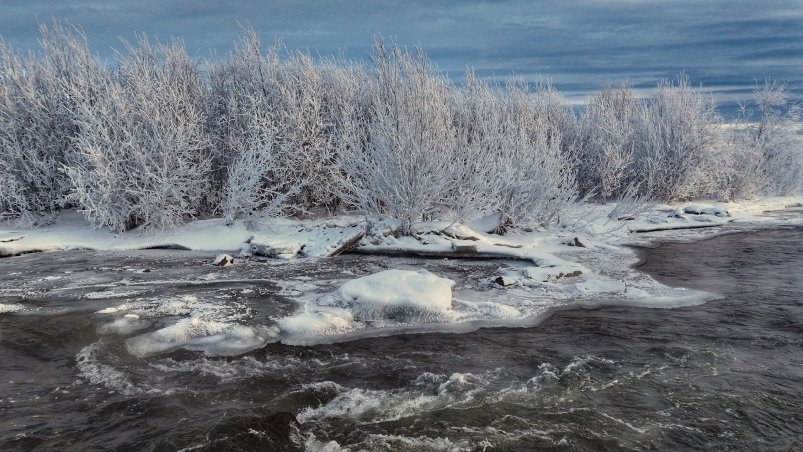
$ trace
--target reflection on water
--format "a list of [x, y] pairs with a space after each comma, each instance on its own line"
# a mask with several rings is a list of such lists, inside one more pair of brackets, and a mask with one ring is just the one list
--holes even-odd
[[[292, 287], [278, 287], [270, 272], [289, 272], [298, 284], [331, 284], [351, 272], [360, 274], [388, 268], [387, 258], [343, 257], [323, 267], [301, 262], [280, 269], [263, 262], [240, 267], [237, 280], [220, 281], [202, 265], [209, 256], [175, 252], [147, 252], [108, 256], [86, 251], [32, 255], [0, 261], [0, 285], [10, 297], [17, 289], [27, 305], [44, 308], [35, 313], [0, 314], [0, 449], [77, 449], [104, 448], [173, 450], [184, 448], [301, 449], [337, 445], [355, 450], [514, 450], [548, 448], [584, 450], [615, 449], [797, 449], [803, 447], [803, 277], [803, 229], [791, 229], [727, 235], [696, 243], [664, 245], [645, 251], [646, 262], [640, 268], [666, 283], [721, 293], [725, 298], [699, 306], [659, 310], [614, 306], [558, 312], [535, 328], [485, 329], [471, 333], [402, 335], [311, 347], [272, 344], [238, 357], [213, 358], [181, 349], [138, 359], [126, 351], [125, 335], [103, 333], [110, 318], [90, 313], [133, 300], [144, 304], [139, 312], [165, 308], [164, 300], [181, 300], [184, 296], [219, 297], [227, 317], [270, 320], [293, 310]], [[479, 277], [493, 270], [479, 263], [443, 270]], [[154, 329], [162, 317], [144, 315], [131, 324]]]

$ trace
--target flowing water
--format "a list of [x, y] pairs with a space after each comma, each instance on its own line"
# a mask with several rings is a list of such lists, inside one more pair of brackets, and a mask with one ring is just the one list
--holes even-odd
[[[402, 263], [423, 265], [454, 278], [485, 278], [498, 266], [479, 262], [452, 263], [346, 256], [330, 260], [279, 265], [264, 261], [243, 264], [225, 278], [208, 271], [206, 254], [163, 250], [113, 254], [82, 251], [43, 253], [0, 260], [0, 302], [7, 312], [0, 314], [0, 450], [152, 450], [288, 450], [344, 447], [353, 450], [554, 450], [687, 449], [801, 450], [803, 438], [803, 228], [731, 234], [695, 243], [669, 243], [645, 251], [641, 269], [667, 284], [687, 286], [721, 294], [723, 298], [698, 306], [664, 309], [611, 306], [559, 311], [535, 327], [483, 329], [463, 334], [410, 334], [307, 347], [272, 344], [235, 357], [210, 357], [180, 348], [138, 358], [127, 352], [125, 338], [156, 327], [187, 309], [180, 300], [215, 300], [215, 319], [268, 321], [294, 311], [293, 288], [282, 287], [282, 279], [310, 285], [347, 273], [364, 274]], [[97, 311], [135, 299], [141, 311], [160, 313], [116, 325]], [[193, 303], [200, 319], [213, 308]], [[8, 306], [21, 304], [27, 309], [15, 313]]]

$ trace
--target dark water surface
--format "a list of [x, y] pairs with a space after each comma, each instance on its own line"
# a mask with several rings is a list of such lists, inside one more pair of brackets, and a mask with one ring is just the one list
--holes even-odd
[[[286, 450], [340, 446], [355, 450], [570, 450], [670, 449], [802, 450], [803, 442], [803, 229], [787, 229], [725, 235], [697, 243], [670, 243], [646, 251], [642, 269], [665, 283], [721, 293], [724, 298], [694, 307], [659, 309], [609, 306], [558, 312], [535, 328], [485, 329], [471, 333], [404, 335], [313, 347], [296, 347], [273, 344], [239, 357], [207, 358], [197, 352], [179, 351], [138, 359], [125, 352], [122, 336], [100, 334], [98, 328], [107, 320], [91, 313], [122, 301], [82, 296], [88, 280], [101, 288], [132, 283], [148, 296], [174, 296], [193, 293], [228, 297], [233, 316], [279, 316], [293, 309], [293, 303], [278, 296], [272, 282], [224, 281], [197, 285], [197, 263], [209, 258], [180, 252], [109, 257], [95, 252], [47, 253], [0, 260], [0, 283], [9, 304], [17, 287], [26, 304], [43, 308], [35, 312], [0, 314], [0, 450], [151, 450]], [[301, 263], [290, 268], [296, 273], [316, 276], [346, 268], [381, 269], [389, 264], [385, 258], [343, 257], [326, 264], [327, 270]], [[74, 288], [58, 279], [68, 270], [70, 281], [83, 281]], [[145, 274], [126, 271], [145, 267], [154, 270]], [[261, 263], [272, 272], [288, 271]], [[159, 283], [166, 274], [171, 283]]]

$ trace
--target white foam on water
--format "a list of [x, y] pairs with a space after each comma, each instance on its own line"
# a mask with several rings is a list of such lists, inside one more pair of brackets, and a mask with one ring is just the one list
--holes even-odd
[[12, 313], [22, 311], [28, 308], [24, 305], [20, 304], [6, 304], [0, 303], [0, 314], [5, 313]]
[[325, 442], [318, 439], [314, 434], [310, 434], [305, 441], [304, 446], [305, 451], [310, 452], [346, 452], [351, 450], [349, 449], [345, 449], [340, 446], [336, 441], [331, 441]]
[[347, 389], [338, 385], [331, 387], [340, 392], [335, 397], [321, 406], [305, 408], [298, 413], [297, 418], [302, 424], [325, 418], [338, 418], [360, 423], [379, 423], [417, 416], [421, 413], [465, 404], [473, 400], [476, 392], [487, 388], [488, 381], [485, 377], [467, 373], [455, 373], [448, 377], [429, 373], [425, 373], [415, 380], [411, 389], [388, 390], [378, 390], [358, 388]]
[[76, 364], [81, 378], [88, 381], [93, 384], [106, 387], [111, 390], [127, 395], [132, 395], [143, 392], [133, 385], [124, 373], [107, 364], [102, 363], [99, 355], [101, 351], [101, 343], [93, 343], [81, 349], [76, 356]]
[[397, 435], [375, 434], [370, 434], [366, 439], [358, 444], [360, 450], [387, 450], [391, 451], [402, 450], [431, 451], [455, 451], [484, 450], [484, 446], [492, 445], [486, 441], [480, 441], [477, 445], [467, 440], [458, 440], [454, 441], [444, 437], [429, 437], [425, 436], [411, 437]]
[[362, 359], [352, 357], [347, 354], [342, 354], [320, 358], [301, 358], [294, 356], [274, 356], [263, 359], [259, 359], [252, 356], [244, 356], [232, 359], [216, 359], [203, 356], [197, 359], [183, 360], [179, 361], [171, 358], [165, 358], [148, 364], [161, 372], [172, 373], [190, 373], [217, 377], [222, 382], [229, 383], [267, 375], [279, 374], [284, 376], [287, 371], [294, 373], [325, 370], [343, 367], [364, 366]]
[[82, 294], [82, 298], [91, 300], [98, 299], [125, 298], [133, 297], [141, 294], [145, 291], [137, 290], [100, 290], [102, 291], [89, 292], [83, 295]]

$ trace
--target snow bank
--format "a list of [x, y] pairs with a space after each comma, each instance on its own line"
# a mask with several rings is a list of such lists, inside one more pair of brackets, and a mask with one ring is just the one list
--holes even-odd
[[222, 219], [197, 220], [189, 222], [175, 229], [149, 233], [134, 230], [116, 234], [106, 229], [93, 229], [78, 211], [65, 211], [58, 216], [53, 224], [46, 227], [29, 229], [22, 235], [10, 223], [0, 224], [0, 240], [14, 239], [0, 243], [0, 257], [17, 255], [31, 252], [70, 249], [129, 250], [155, 248], [167, 248], [210, 251], [223, 250], [238, 250], [252, 235], [241, 221], [229, 226], [225, 225]]
[[286, 259], [297, 257], [327, 257], [336, 255], [353, 246], [362, 239], [365, 233], [365, 225], [361, 222], [356, 222], [351, 218], [346, 217], [333, 219], [329, 221], [298, 221], [284, 220], [272, 226], [270, 231], [255, 234], [249, 243], [251, 254]]

